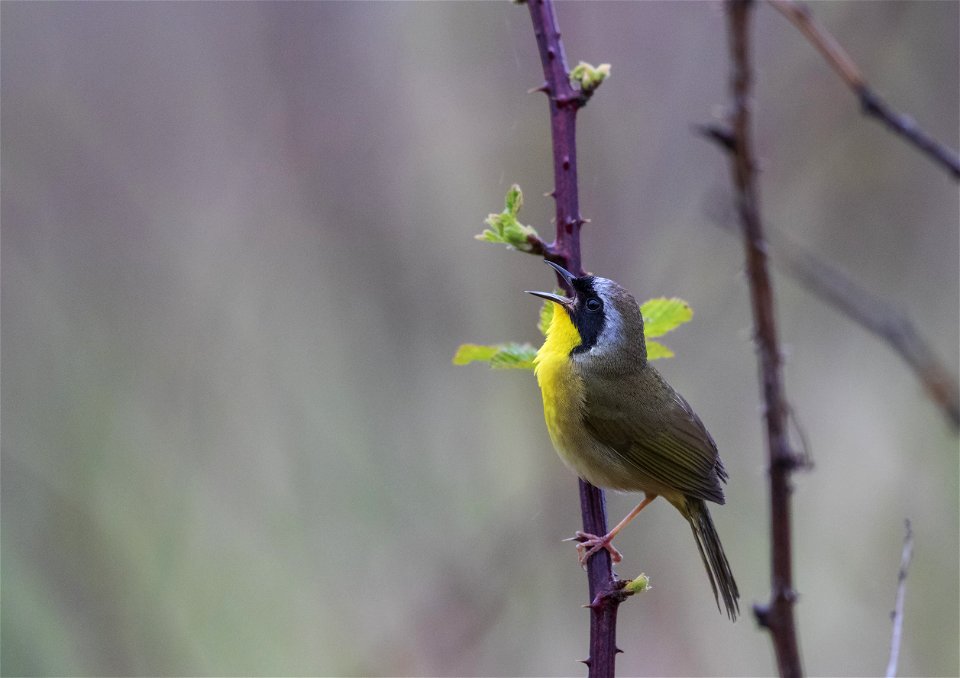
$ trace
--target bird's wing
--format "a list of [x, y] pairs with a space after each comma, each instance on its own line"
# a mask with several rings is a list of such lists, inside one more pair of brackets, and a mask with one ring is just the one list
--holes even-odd
[[[587, 388], [583, 424], [595, 439], [618, 453], [629, 466], [635, 468], [660, 483], [690, 496], [722, 504], [724, 497], [720, 481], [727, 478], [719, 459], [716, 444], [688, 403], [654, 372], [652, 378], [657, 388], [648, 381], [645, 388], [637, 384], [621, 384], [619, 388]], [[625, 409], [623, 403], [631, 401], [644, 404]]]

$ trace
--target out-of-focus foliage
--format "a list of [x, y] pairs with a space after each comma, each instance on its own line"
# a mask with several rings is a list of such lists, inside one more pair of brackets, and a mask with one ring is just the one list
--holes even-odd
[[[534, 257], [475, 245], [476, 224], [515, 182], [525, 187], [524, 221], [549, 235], [554, 207], [547, 107], [543, 94], [525, 94], [543, 80], [526, 8], [504, 3], [0, 3], [2, 434], [2, 671], [11, 675], [579, 675], [587, 643], [586, 581], [567, 538], [580, 526], [576, 480], [552, 452], [533, 375], [451, 366], [450, 357], [462, 340], [538, 342], [535, 301], [522, 290], [547, 288], [554, 275]], [[639, 299], [677, 295], [697, 310], [696, 320], [669, 337], [678, 357], [662, 368], [711, 429], [730, 475], [726, 505], [712, 512], [746, 602], [766, 600], [769, 587], [765, 453], [741, 242], [714, 224], [732, 210], [727, 158], [690, 128], [724, 115], [730, 67], [720, 3], [559, 3], [559, 17], [569, 61], [610, 62], [616, 70], [578, 117], [584, 267], [626, 285]], [[800, 640], [811, 675], [875, 675], [885, 667], [904, 517], [913, 523], [916, 549], [906, 596], [902, 675], [958, 675], [958, 443], [907, 368], [889, 348], [784, 277], [774, 276], [789, 398], [816, 464], [794, 482]], [[757, 130], [763, 214], [768, 222], [913, 316], [943, 360], [958, 366], [957, 187], [934, 165], [859, 113], [857, 102], [801, 36], [769, 7], [757, 6]], [[618, 665], [624, 675], [768, 675], [774, 670], [769, 642], [747, 617], [733, 625], [718, 613], [687, 526], [671, 507], [656, 501], [620, 538], [623, 577], [643, 570], [656, 584], [620, 607]], [[812, 6], [886, 100], [943, 141], [958, 146], [958, 3], [832, 2]], [[610, 494], [611, 520], [628, 512], [636, 497]]]

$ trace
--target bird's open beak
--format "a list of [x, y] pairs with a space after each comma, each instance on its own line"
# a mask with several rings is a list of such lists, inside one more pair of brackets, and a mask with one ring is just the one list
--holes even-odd
[[[527, 293], [552, 301], [562, 306], [569, 306], [573, 304], [575, 300], [571, 298], [566, 297], [552, 293], [528, 290]], [[562, 277], [570, 288], [573, 289], [573, 280], [577, 277], [554, 262], [548, 261], [544, 262], [555, 269], [558, 274]]]
[[545, 263], [554, 269], [564, 280], [571, 289], [573, 288], [573, 282], [577, 277], [567, 270], [552, 261], [545, 260]]
[[552, 293], [537, 291], [528, 291], [526, 293], [552, 301], [562, 306], [570, 306], [574, 301], [573, 299]]

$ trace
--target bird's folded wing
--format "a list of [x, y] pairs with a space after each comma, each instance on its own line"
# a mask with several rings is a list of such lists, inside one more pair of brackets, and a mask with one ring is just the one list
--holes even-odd
[[700, 420], [683, 398], [664, 383], [667, 390], [654, 407], [638, 408], [629, 417], [623, 407], [623, 393], [614, 399], [602, 394], [614, 392], [610, 389], [587, 389], [584, 411], [584, 425], [595, 439], [618, 453], [627, 464], [659, 482], [686, 495], [722, 504], [724, 497], [720, 481], [727, 478], [719, 459], [716, 445]]

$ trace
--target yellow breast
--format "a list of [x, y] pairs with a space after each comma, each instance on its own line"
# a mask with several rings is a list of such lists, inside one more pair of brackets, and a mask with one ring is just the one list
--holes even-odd
[[534, 359], [536, 377], [542, 393], [545, 420], [553, 445], [563, 460], [576, 471], [583, 475], [579, 458], [585, 445], [583, 428], [579, 421], [584, 401], [584, 388], [582, 380], [575, 372], [569, 356], [572, 349], [582, 343], [580, 335], [565, 310], [556, 307], [544, 343]]
[[570, 355], [571, 350], [583, 342], [565, 309], [555, 308], [547, 336], [535, 359], [535, 372], [542, 393], [545, 420], [553, 445], [561, 459], [578, 475], [596, 486], [624, 490], [649, 490], [649, 483], [638, 477], [635, 469], [624, 463], [622, 457], [613, 450], [592, 437], [583, 423], [583, 415], [587, 405], [585, 384]]

